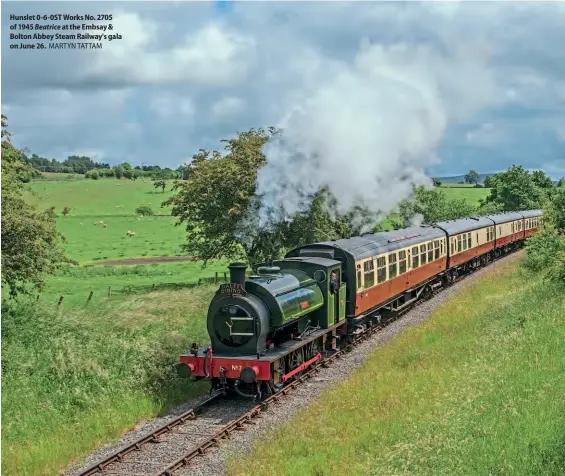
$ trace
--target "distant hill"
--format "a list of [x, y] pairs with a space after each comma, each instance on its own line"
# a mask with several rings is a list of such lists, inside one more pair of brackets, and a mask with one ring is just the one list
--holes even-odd
[[[464, 181], [465, 174], [461, 175], [454, 176], [440, 177], [434, 177], [438, 179], [443, 183], [447, 184], [451, 183], [456, 184]], [[479, 183], [483, 183], [486, 177], [496, 175], [494, 174], [479, 174], [480, 180], [479, 178]]]

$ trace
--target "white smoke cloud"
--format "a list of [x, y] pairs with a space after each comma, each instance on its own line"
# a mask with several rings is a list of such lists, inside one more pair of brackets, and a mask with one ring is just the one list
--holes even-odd
[[430, 184], [424, 168], [438, 161], [435, 151], [449, 124], [466, 118], [492, 101], [494, 88], [493, 79], [481, 52], [459, 49], [449, 54], [441, 54], [429, 47], [402, 45], [387, 46], [363, 44], [357, 54], [353, 64], [320, 61], [306, 73], [301, 89], [294, 94], [279, 125], [283, 130], [282, 136], [271, 141], [263, 148], [268, 163], [259, 171], [257, 193], [263, 197], [258, 219], [262, 226], [290, 218], [310, 205], [310, 196], [326, 186], [337, 199], [339, 212], [349, 211], [356, 205], [366, 205], [374, 214], [382, 215], [394, 210], [400, 201], [409, 197], [414, 185]]

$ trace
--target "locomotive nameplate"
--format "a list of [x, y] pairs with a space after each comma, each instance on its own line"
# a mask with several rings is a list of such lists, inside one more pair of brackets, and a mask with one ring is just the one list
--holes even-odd
[[218, 291], [219, 294], [235, 296], [243, 296], [247, 295], [246, 291], [242, 285], [238, 283], [227, 283], [221, 285]]

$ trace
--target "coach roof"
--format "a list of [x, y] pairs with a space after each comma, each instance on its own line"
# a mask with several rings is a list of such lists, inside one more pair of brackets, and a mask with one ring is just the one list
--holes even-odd
[[529, 218], [534, 217], [543, 216], [543, 210], [539, 209], [535, 210], [528, 210], [520, 212], [523, 216], [525, 218]]
[[508, 212], [504, 213], [491, 215], [487, 215], [487, 217], [494, 221], [497, 225], [505, 223], [512, 221], [519, 220], [523, 219], [523, 215], [522, 212]]
[[349, 253], [357, 260], [362, 259], [403, 248], [426, 241], [445, 237], [445, 233], [441, 229], [430, 226], [415, 226], [396, 230], [382, 232], [344, 239], [319, 243], [316, 245], [323, 246], [328, 246], [341, 249]]
[[469, 218], [465, 218], [440, 222], [435, 225], [446, 231], [449, 235], [453, 235], [491, 226], [493, 226], [493, 222], [485, 217], [473, 217]]

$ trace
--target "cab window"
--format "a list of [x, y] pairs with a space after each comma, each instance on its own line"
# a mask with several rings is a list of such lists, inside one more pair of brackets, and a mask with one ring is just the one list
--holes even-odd
[[357, 287], [360, 288], [362, 287], [362, 279], [361, 266], [359, 263], [357, 266]]

